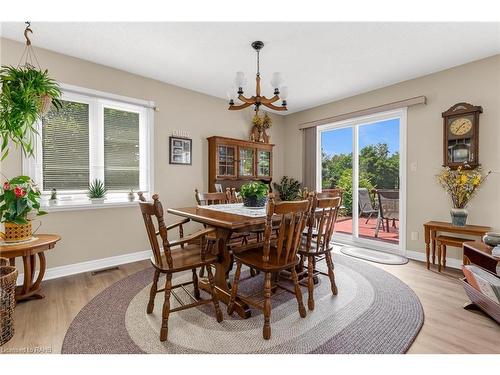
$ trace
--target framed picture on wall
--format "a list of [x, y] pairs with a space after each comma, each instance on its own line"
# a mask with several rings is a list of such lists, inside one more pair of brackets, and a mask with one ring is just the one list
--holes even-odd
[[192, 139], [180, 137], [170, 136], [169, 139], [169, 164], [192, 165]]

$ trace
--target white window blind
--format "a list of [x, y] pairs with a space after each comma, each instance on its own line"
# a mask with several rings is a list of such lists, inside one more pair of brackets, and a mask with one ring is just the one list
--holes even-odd
[[65, 206], [70, 206], [72, 201], [77, 207], [79, 202], [88, 200], [87, 195], [89, 184], [95, 179], [102, 180], [108, 190], [107, 202], [127, 201], [127, 194], [131, 189], [149, 194], [153, 183], [152, 162], [152, 138], [154, 122], [154, 103], [72, 86], [68, 86], [71, 91], [63, 91], [61, 110], [52, 109], [37, 126], [41, 137], [37, 137], [34, 157], [23, 156], [23, 172], [31, 177], [40, 187], [45, 199], [49, 197], [52, 189], [57, 189], [59, 202]]
[[50, 190], [54, 188], [58, 190], [82, 190], [87, 189], [89, 181], [89, 104], [70, 101], [62, 101], [62, 108], [58, 111], [52, 110], [43, 118], [42, 123], [43, 185], [44, 190]]
[[140, 161], [139, 128], [139, 113], [130, 112], [111, 108], [104, 107], [104, 179], [106, 187], [111, 190], [138, 190], [140, 182]]

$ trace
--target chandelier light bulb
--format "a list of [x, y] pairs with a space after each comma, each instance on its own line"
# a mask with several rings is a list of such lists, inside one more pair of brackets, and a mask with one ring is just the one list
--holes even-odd
[[236, 73], [235, 82], [236, 87], [241, 88], [243, 88], [246, 82], [245, 76], [244, 73], [245, 72], [239, 71]]
[[286, 86], [282, 86], [280, 90], [280, 98], [285, 101], [286, 101], [286, 100], [288, 96], [288, 87]]
[[280, 72], [274, 72], [272, 75], [271, 82], [271, 86], [275, 89], [279, 89], [279, 88], [283, 81]]

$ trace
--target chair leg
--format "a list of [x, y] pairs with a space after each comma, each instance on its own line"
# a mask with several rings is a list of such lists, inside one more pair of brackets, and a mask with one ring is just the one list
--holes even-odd
[[333, 295], [337, 295], [338, 293], [338, 289], [335, 282], [334, 270], [334, 266], [333, 261], [331, 257], [331, 252], [327, 252], [325, 255], [326, 260], [328, 268], [328, 273], [331, 285], [331, 290]]
[[192, 271], [192, 276], [194, 291], [194, 296], [196, 299], [200, 299], [200, 292], [198, 284], [198, 279], [197, 272], [196, 268], [193, 268]]
[[242, 263], [237, 261], [237, 265], [233, 281], [233, 284], [231, 289], [231, 293], [230, 300], [228, 305], [227, 310], [228, 315], [232, 315], [232, 314], [234, 310], [234, 305], [237, 294], [239, 280], [240, 278]]
[[203, 277], [202, 278], [204, 277], [205, 266], [202, 266], [200, 269], [199, 273], [199, 277]]
[[147, 307], [147, 314], [151, 314], [153, 312], [154, 306], [154, 302], [157, 290], [157, 285], [160, 273], [159, 271], [155, 269], [154, 277], [152, 285], [150, 291], [150, 298]]
[[264, 290], [264, 302], [263, 311], [264, 319], [263, 334], [263, 338], [267, 340], [270, 339], [271, 335], [270, 317], [271, 313], [271, 273], [267, 272], [265, 273]]
[[299, 313], [302, 318], [306, 318], [306, 310], [303, 303], [302, 294], [299, 284], [298, 279], [298, 277], [294, 266], [291, 270], [291, 274], [295, 289], [295, 293], [298, 305]]
[[308, 309], [310, 310], [314, 310], [314, 287], [313, 274], [314, 274], [313, 259], [312, 261], [313, 256], [309, 256], [308, 259]]
[[222, 312], [220, 308], [218, 299], [216, 291], [215, 283], [212, 271], [212, 267], [208, 264], [207, 269], [208, 278], [212, 295], [212, 301], [214, 305], [216, 316], [216, 318], [218, 322], [222, 322], [223, 321], [223, 317]]
[[368, 223], [372, 216], [372, 214], [371, 212], [368, 216], [368, 217], [365, 222], [365, 224], [369, 224]]
[[165, 297], [163, 306], [162, 317], [162, 323], [160, 333], [160, 341], [164, 341], [167, 340], [168, 334], [168, 321], [170, 310], [170, 296], [172, 285], [172, 275], [167, 273], [166, 277], [165, 292]]
[[389, 225], [389, 221], [390, 220], [386, 219], [386, 230], [388, 234], [390, 232]]

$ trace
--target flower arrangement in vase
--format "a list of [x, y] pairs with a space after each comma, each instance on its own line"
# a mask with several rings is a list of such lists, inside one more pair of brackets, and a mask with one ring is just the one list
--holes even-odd
[[3, 222], [5, 227], [5, 233], [0, 233], [0, 236], [7, 242], [16, 242], [28, 240], [32, 237], [32, 229], [31, 220], [33, 217], [46, 214], [46, 212], [40, 210], [40, 197], [41, 193], [35, 183], [27, 176], [17, 176], [3, 183], [0, 196], [0, 222]]
[[463, 168], [460, 166], [455, 170], [453, 170], [448, 167], [442, 170], [442, 171], [437, 177], [440, 184], [445, 190], [451, 199], [453, 207], [450, 211], [453, 226], [465, 226], [468, 214], [466, 207], [477, 191], [480, 186], [486, 179], [491, 172], [489, 172], [485, 175], [483, 175], [481, 169], [477, 168], [473, 170]]

